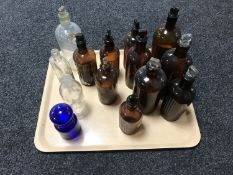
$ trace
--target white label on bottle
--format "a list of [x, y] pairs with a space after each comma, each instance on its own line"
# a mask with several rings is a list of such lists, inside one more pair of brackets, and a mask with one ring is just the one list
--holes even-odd
[[126, 121], [121, 117], [120, 116], [119, 122], [119, 126], [122, 131], [126, 134], [132, 134], [141, 126], [142, 122], [142, 117], [139, 121], [135, 122], [130, 122]]

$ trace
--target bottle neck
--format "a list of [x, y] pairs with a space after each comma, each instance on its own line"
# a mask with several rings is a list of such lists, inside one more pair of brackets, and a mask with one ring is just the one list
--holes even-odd
[[188, 51], [190, 47], [180, 47], [178, 44], [177, 46], [174, 53], [176, 57], [182, 58], [186, 58], [187, 54]]
[[177, 20], [177, 18], [169, 18], [168, 16], [167, 21], [165, 27], [167, 30], [174, 30]]
[[187, 90], [191, 88], [193, 84], [194, 80], [192, 81], [188, 81], [183, 78], [183, 80], [182, 78], [179, 84], [180, 88], [184, 90]]
[[128, 104], [126, 104], [128, 110], [131, 111], [135, 110], [136, 108], [136, 106], [132, 106]]
[[81, 46], [78, 46], [78, 53], [81, 54], [86, 54], [88, 50], [87, 49], [86, 44], [85, 44]]
[[158, 74], [159, 70], [150, 70], [147, 66], [146, 71], [146, 75], [149, 77], [156, 77]]
[[104, 47], [106, 51], [110, 52], [114, 50], [115, 46], [114, 42], [106, 42]]
[[136, 42], [135, 50], [137, 53], [141, 53], [146, 51], [146, 42]]
[[71, 21], [70, 22], [70, 18], [69, 15], [65, 15], [63, 16], [59, 16], [59, 20], [61, 25], [64, 27], [69, 26]]

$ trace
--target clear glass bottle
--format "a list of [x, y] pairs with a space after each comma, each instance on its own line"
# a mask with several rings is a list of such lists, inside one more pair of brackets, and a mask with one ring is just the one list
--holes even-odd
[[140, 29], [138, 34], [136, 37], [136, 45], [130, 48], [127, 55], [126, 69], [125, 74], [125, 82], [128, 88], [133, 89], [134, 80], [136, 71], [141, 67], [147, 63], [151, 57], [151, 53], [147, 47], [146, 49], [147, 39], [147, 31], [145, 30]]
[[135, 45], [136, 41], [136, 37], [138, 33], [140, 26], [138, 21], [136, 20], [135, 19], [130, 33], [128, 33], [124, 39], [124, 60], [123, 65], [124, 63], [124, 68], [126, 68], [126, 62], [128, 51], [131, 47]]
[[196, 92], [195, 88], [193, 87], [193, 83], [198, 73], [198, 71], [193, 65], [188, 68], [188, 69], [186, 73], [182, 79], [177, 79], [172, 82], [167, 89], [168, 89], [167, 93], [166, 93], [163, 101], [161, 107], [160, 112], [163, 117], [167, 120], [170, 121], [174, 121], [178, 119], [185, 111], [187, 107], [188, 106], [193, 102]]
[[81, 118], [87, 115], [88, 111], [87, 105], [84, 99], [83, 94], [82, 88], [80, 83], [74, 79], [69, 75], [65, 75], [61, 78], [59, 92], [64, 101], [71, 105], [74, 112], [76, 114]]
[[156, 29], [153, 36], [152, 47], [152, 56], [156, 58], [161, 59], [162, 55], [169, 49], [176, 47], [177, 40], [181, 37], [181, 32], [179, 28], [175, 26], [178, 18], [178, 14], [179, 10], [178, 9], [173, 7], [174, 8], [171, 8], [169, 13], [168, 14], [167, 20], [166, 24], [163, 24]]
[[168, 80], [169, 81], [173, 80], [177, 78], [182, 78], [190, 65], [192, 65], [192, 59], [190, 55], [189, 56], [188, 51], [190, 47], [192, 36], [191, 34], [183, 34], [181, 38], [178, 40], [177, 47], [175, 48], [170, 49], [166, 52], [164, 54], [162, 58], [161, 59], [162, 68], [165, 72]]
[[73, 22], [70, 21], [70, 17], [69, 14], [64, 6], [61, 6], [58, 10], [58, 16], [60, 23], [57, 27], [55, 31], [55, 36], [59, 45], [60, 48], [64, 55], [72, 55], [75, 49], [76, 49], [75, 36], [77, 33], [81, 33], [81, 30], [79, 26]]
[[138, 130], [142, 123], [142, 115], [141, 111], [138, 106], [138, 100], [137, 96], [133, 95], [131, 95], [127, 97], [127, 100], [120, 105], [119, 114], [119, 126], [123, 133], [128, 134], [128, 135], [133, 134]]
[[81, 134], [81, 129], [80, 125], [76, 116], [73, 112], [72, 108], [67, 104], [63, 103], [59, 103], [59, 104], [54, 105], [50, 111], [49, 116], [50, 116], [50, 120], [53, 122], [55, 129], [59, 132], [62, 137], [63, 138], [68, 140], [76, 138]]
[[117, 75], [119, 75], [119, 69], [120, 59], [119, 61], [120, 54], [119, 49], [116, 47], [115, 46], [114, 40], [111, 34], [111, 30], [108, 30], [105, 36], [104, 41], [104, 45], [100, 50], [100, 59], [102, 63], [104, 57], [112, 66], [112, 68], [115, 72], [116, 70]]
[[76, 40], [77, 46], [78, 48], [74, 51], [73, 58], [74, 61], [77, 68], [80, 80], [82, 84], [86, 86], [90, 86], [95, 85], [95, 79], [97, 68], [96, 59], [96, 55], [93, 49], [89, 48], [86, 47], [86, 41], [84, 35], [81, 33], [80, 33], [76, 35]]
[[100, 66], [100, 67], [97, 71], [96, 79], [96, 83], [98, 92], [98, 96], [101, 103], [108, 105], [114, 103], [117, 98], [116, 84], [117, 82], [117, 73], [111, 68], [111, 64], [104, 59]]
[[60, 51], [56, 48], [51, 50], [51, 57], [49, 59], [50, 65], [52, 66], [53, 70], [55, 73], [59, 81], [60, 81], [63, 76], [67, 74], [71, 76], [73, 78], [74, 78], [72, 70], [69, 63], [64, 57], [60, 55]]
[[158, 95], [161, 90], [162, 90], [166, 83], [166, 76], [164, 72], [161, 68], [160, 60], [152, 57], [147, 63], [146, 65], [142, 67], [137, 71], [135, 76], [134, 93], [138, 96], [139, 100], [139, 106], [143, 113], [144, 114], [148, 114], [152, 112], [153, 112], [156, 107], [158, 99]]

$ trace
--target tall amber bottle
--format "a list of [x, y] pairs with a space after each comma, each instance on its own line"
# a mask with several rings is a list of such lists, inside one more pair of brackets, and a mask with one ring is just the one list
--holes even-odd
[[161, 61], [162, 67], [166, 74], [168, 81], [174, 80], [174, 79], [178, 78], [182, 78], [190, 65], [192, 65], [192, 59], [190, 55], [189, 56], [188, 51], [190, 47], [192, 35], [190, 34], [185, 34], [178, 40], [177, 47], [175, 48], [169, 49], [167, 52], [166, 51], [161, 59]]
[[112, 66], [113, 70], [117, 72], [118, 76], [119, 74], [119, 69], [120, 59], [119, 61], [120, 54], [119, 49], [116, 47], [115, 46], [114, 39], [111, 34], [111, 30], [108, 30], [105, 36], [104, 41], [104, 45], [100, 50], [100, 59], [102, 63], [104, 57]]
[[96, 83], [98, 92], [98, 96], [101, 103], [108, 105], [114, 103], [114, 102], [117, 98], [117, 93], [116, 89], [117, 77], [116, 72], [111, 68], [111, 64], [105, 60], [101, 63], [100, 67], [97, 71], [96, 79]]
[[122, 131], [123, 132], [129, 135], [135, 133], [141, 125], [142, 123], [142, 115], [141, 111], [138, 106], [138, 100], [137, 96], [133, 95], [129, 95], [131, 96], [128, 96], [126, 101], [121, 104], [119, 111], [119, 126]]
[[168, 14], [167, 20], [166, 24], [163, 24], [156, 29], [153, 36], [152, 47], [152, 56], [156, 58], [161, 59], [162, 55], [164, 54], [166, 50], [176, 47], [177, 40], [181, 37], [181, 32], [179, 28], [175, 26], [178, 18], [178, 11], [180, 11], [176, 8], [171, 8], [169, 13]]
[[76, 35], [76, 40], [77, 46], [78, 48], [74, 51], [73, 55], [73, 59], [76, 65], [81, 83], [84, 85], [89, 86], [95, 85], [95, 77], [97, 69], [96, 59], [96, 55], [93, 49], [89, 48], [86, 47], [86, 41], [84, 35], [81, 33], [80, 33]]
[[141, 67], [136, 73], [135, 77], [134, 94], [136, 94], [139, 98], [139, 106], [143, 113], [144, 114], [148, 114], [152, 112], [153, 112], [156, 107], [158, 99], [158, 95], [165, 85], [166, 81], [166, 76], [164, 72], [161, 68], [160, 60], [152, 57], [147, 63], [146, 65]]
[[145, 30], [139, 30], [139, 32], [137, 36], [136, 37], [136, 45], [130, 48], [127, 55], [126, 69], [125, 74], [125, 81], [127, 86], [131, 89], [133, 89], [134, 80], [136, 71], [141, 67], [147, 63], [151, 57], [151, 53], [147, 47], [146, 49], [147, 39], [147, 31]]
[[135, 45], [136, 41], [136, 37], [138, 33], [140, 26], [138, 21], [136, 20], [135, 19], [130, 33], [128, 33], [124, 39], [124, 60], [123, 65], [124, 63], [124, 69], [126, 66], [126, 62], [128, 51], [131, 47]]

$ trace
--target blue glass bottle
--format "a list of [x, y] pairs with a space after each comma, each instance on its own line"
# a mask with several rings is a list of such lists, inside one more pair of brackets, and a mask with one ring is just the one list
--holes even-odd
[[54, 105], [50, 111], [50, 120], [53, 122], [54, 126], [59, 133], [60, 133], [63, 138], [68, 140], [73, 139], [80, 135], [81, 128], [76, 115], [74, 114], [72, 109], [68, 104], [64, 103], [61, 103]]

